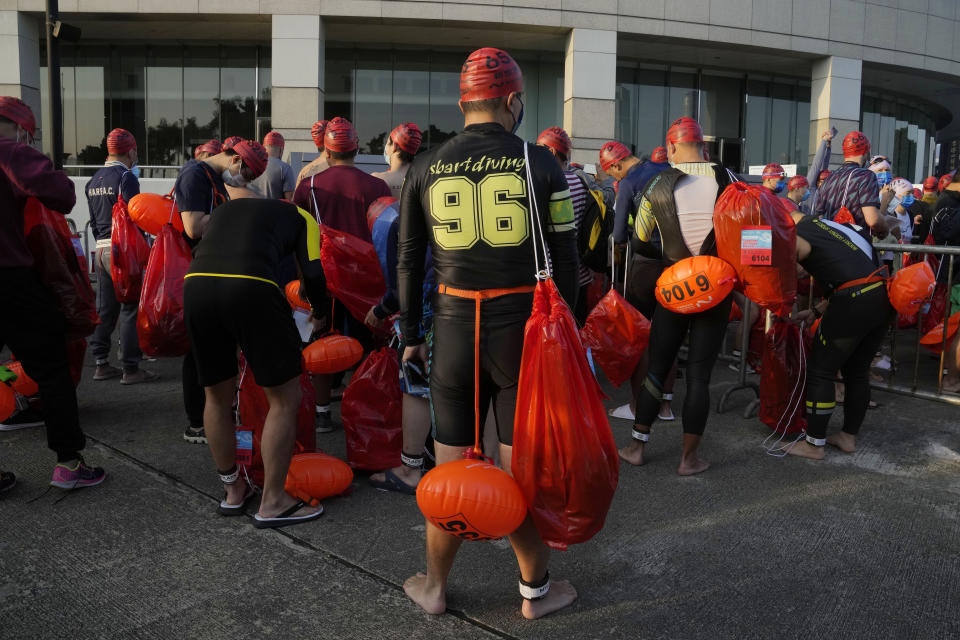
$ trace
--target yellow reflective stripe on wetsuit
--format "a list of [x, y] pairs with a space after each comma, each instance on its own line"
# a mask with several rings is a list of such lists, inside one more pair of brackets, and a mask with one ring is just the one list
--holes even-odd
[[298, 212], [304, 220], [306, 225], [308, 257], [310, 261], [320, 260], [321, 231], [316, 220], [310, 213], [299, 207], [296, 208]]
[[562, 232], [576, 229], [575, 222], [575, 214], [569, 189], [552, 193], [550, 197], [549, 205], [550, 223], [547, 229], [551, 232]]
[[184, 279], [201, 276], [206, 277], [232, 278], [247, 279], [268, 283], [278, 288], [280, 287], [277, 283], [271, 280], [259, 277], [247, 275], [237, 274], [209, 273], [189, 273], [184, 276]]

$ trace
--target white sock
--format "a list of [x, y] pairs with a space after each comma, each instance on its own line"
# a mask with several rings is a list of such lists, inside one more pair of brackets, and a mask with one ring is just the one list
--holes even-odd
[[315, 407], [316, 414], [330, 413], [330, 408], [329, 404], [321, 405], [317, 404]]

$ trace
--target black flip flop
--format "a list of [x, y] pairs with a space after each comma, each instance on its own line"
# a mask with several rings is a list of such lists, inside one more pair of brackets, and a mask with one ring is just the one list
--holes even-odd
[[16, 479], [15, 475], [11, 472], [0, 472], [0, 493], [3, 493], [12, 489], [16, 484]]
[[386, 491], [393, 491], [408, 495], [416, 495], [416, 487], [412, 487], [408, 485], [395, 474], [391, 469], [384, 471], [385, 481], [374, 481], [371, 476], [369, 480], [370, 485], [379, 490]]
[[297, 511], [309, 505], [305, 502], [301, 500], [277, 516], [269, 518], [262, 517], [259, 513], [254, 516], [254, 526], [261, 529], [266, 528], [276, 528], [306, 522], [317, 518], [324, 513], [323, 505], [318, 505], [318, 510], [314, 513], [304, 516], [291, 516]]
[[249, 485], [247, 485], [246, 492], [241, 503], [235, 505], [226, 503], [226, 495], [220, 503], [217, 510], [219, 514], [227, 517], [244, 515], [244, 508], [249, 500], [257, 492]]

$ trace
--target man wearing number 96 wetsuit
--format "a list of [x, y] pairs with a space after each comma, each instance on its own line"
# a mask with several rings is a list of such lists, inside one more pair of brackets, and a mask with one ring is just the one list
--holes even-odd
[[[487, 47], [471, 53], [461, 70], [461, 108], [465, 117], [464, 131], [435, 150], [418, 155], [406, 177], [400, 203], [398, 284], [405, 360], [428, 360], [419, 331], [425, 253], [431, 248], [438, 290], [434, 300], [434, 338], [430, 364], [431, 396], [437, 464], [458, 460], [474, 442], [474, 366], [475, 314], [479, 304], [479, 405], [485, 411], [492, 401], [499, 436], [501, 465], [510, 473], [513, 425], [525, 323], [530, 314], [536, 269], [534, 251], [538, 230], [531, 228], [530, 207], [539, 212], [552, 262], [555, 283], [570, 306], [575, 307], [578, 263], [573, 209], [565, 176], [549, 151], [530, 144], [528, 150], [534, 193], [529, 194], [523, 141], [514, 134], [523, 116], [522, 71], [507, 52]], [[535, 619], [572, 603], [577, 594], [567, 581], [550, 582], [547, 568], [549, 553], [529, 515], [519, 529], [509, 536], [519, 562], [523, 616]], [[427, 521], [427, 573], [410, 577], [403, 587], [410, 598], [431, 615], [445, 611], [446, 581], [461, 540]]]

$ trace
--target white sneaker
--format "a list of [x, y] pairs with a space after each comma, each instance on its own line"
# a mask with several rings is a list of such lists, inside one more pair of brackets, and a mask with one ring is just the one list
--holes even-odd
[[611, 417], [628, 420], [634, 420], [635, 416], [633, 411], [631, 410], [629, 402], [619, 407], [610, 410], [609, 414]]

